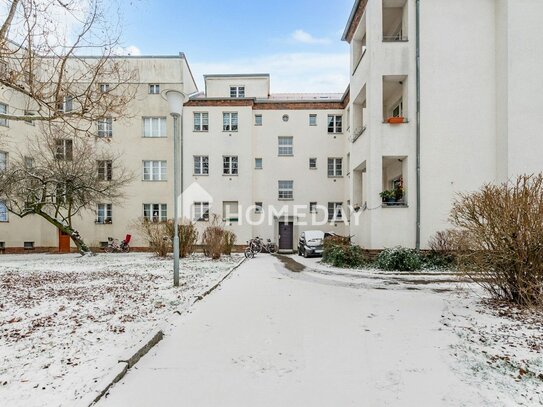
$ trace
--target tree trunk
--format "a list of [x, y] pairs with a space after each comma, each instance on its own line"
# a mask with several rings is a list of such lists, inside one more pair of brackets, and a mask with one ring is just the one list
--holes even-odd
[[61, 222], [47, 214], [43, 212], [40, 212], [35, 214], [37, 214], [45, 219], [53, 225], [59, 230], [69, 235], [72, 240], [76, 245], [79, 253], [83, 255], [91, 254], [93, 253], [76, 230], [69, 226], [65, 225]]

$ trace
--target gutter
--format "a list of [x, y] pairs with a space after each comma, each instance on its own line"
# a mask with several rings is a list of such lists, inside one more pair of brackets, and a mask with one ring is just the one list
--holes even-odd
[[421, 104], [420, 75], [420, 0], [416, 0], [416, 249], [420, 251], [421, 243], [421, 165], [421, 125], [420, 108]]

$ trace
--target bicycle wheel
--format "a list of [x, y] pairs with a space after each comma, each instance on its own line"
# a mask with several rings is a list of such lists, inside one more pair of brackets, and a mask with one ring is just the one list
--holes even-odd
[[112, 253], [113, 251], [113, 247], [108, 245], [109, 246], [104, 247], [103, 249], [105, 253]]
[[268, 250], [270, 254], [273, 254], [277, 252], [277, 248], [276, 244], [272, 243], [268, 245]]
[[251, 247], [250, 245], [251, 250], [255, 253], [261, 253], [262, 251], [262, 245], [258, 242], [253, 241], [252, 243], [251, 241]]
[[250, 249], [252, 248], [248, 247], [244, 250], [244, 254], [246, 258], [254, 258], [254, 252]]

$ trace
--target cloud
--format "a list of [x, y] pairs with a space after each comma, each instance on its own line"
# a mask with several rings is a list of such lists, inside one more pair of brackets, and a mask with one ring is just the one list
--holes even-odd
[[301, 29], [298, 29], [291, 34], [291, 39], [299, 43], [317, 45], [322, 45], [331, 43], [330, 39], [326, 38], [317, 38]]
[[200, 90], [204, 90], [203, 74], [236, 73], [271, 73], [271, 93], [304, 92], [332, 92], [343, 93], [349, 82], [349, 53], [286, 53], [220, 62], [195, 63], [190, 65], [193, 71]]
[[134, 45], [129, 45], [131, 46], [123, 47], [118, 47], [114, 50], [113, 54], [120, 56], [140, 56], [141, 54], [141, 50], [137, 47]]

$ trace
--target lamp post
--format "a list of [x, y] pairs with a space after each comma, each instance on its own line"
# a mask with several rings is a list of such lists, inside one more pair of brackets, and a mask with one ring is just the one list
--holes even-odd
[[182, 110], [185, 97], [183, 93], [175, 90], [168, 90], [165, 95], [169, 105], [171, 115], [174, 121], [174, 133], [173, 137], [174, 141], [174, 233], [173, 246], [174, 268], [174, 287], [179, 286], [179, 210], [178, 206], [180, 187], [182, 191], [182, 177], [180, 171], [180, 162], [182, 155]]

